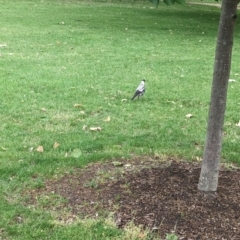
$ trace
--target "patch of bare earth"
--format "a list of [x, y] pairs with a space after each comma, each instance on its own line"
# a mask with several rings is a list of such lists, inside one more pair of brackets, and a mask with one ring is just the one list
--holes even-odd
[[114, 212], [117, 227], [123, 227], [132, 220], [135, 225], [141, 225], [152, 230], [161, 236], [164, 236], [173, 231], [179, 236], [179, 239], [197, 239], [201, 240], [208, 239], [230, 239], [240, 239], [240, 170], [229, 170], [222, 168], [220, 172], [218, 192], [210, 195], [201, 193], [197, 189], [197, 185], [200, 172], [200, 164], [173, 160], [169, 159], [163, 162], [149, 158], [143, 157], [130, 160], [119, 160], [119, 162], [96, 163], [67, 175], [56, 181], [51, 180], [46, 182], [45, 188], [28, 192], [30, 196], [29, 204], [37, 204], [40, 195], [53, 193], [59, 195], [68, 200], [63, 207], [68, 207], [73, 214], [83, 217], [97, 217], [110, 212]]
[[200, 5], [213, 6], [219, 8], [221, 8], [221, 4], [217, 3], [212, 2], [214, 3], [212, 3], [200, 2], [188, 2], [188, 4], [196, 5]]
[[[203, 1], [201, 2], [188, 2], [188, 4], [193, 5], [198, 5], [213, 6], [219, 8], [221, 8], [221, 4], [219, 3], [207, 3]], [[237, 8], [240, 9], [239, 5]]]

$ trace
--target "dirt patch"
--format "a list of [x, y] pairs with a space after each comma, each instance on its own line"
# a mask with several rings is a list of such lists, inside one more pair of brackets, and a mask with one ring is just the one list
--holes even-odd
[[219, 8], [221, 8], [221, 4], [217, 3], [213, 3], [199, 2], [188, 2], [188, 4], [196, 5], [200, 5], [213, 6]]
[[[204, 2], [188, 2], [188, 4], [193, 5], [200, 5], [213, 6], [219, 8], [221, 8], [221, 4], [219, 3], [207, 3], [203, 1]], [[240, 6], [238, 6], [237, 9], [240, 9]]]
[[74, 173], [68, 174], [56, 181], [47, 181], [44, 188], [28, 192], [29, 198], [28, 204], [38, 204], [41, 195], [52, 194], [57, 194], [67, 200], [64, 204], [57, 207], [62, 208], [69, 208], [73, 214], [83, 217], [99, 217], [110, 212], [114, 212], [117, 227], [122, 227], [131, 221], [136, 225], [141, 225], [148, 228], [162, 236], [173, 231], [179, 236], [179, 239], [197, 239], [201, 240], [208, 239], [240, 239], [240, 171], [222, 168], [220, 172], [218, 192], [211, 195], [200, 193], [197, 189], [197, 185], [200, 172], [200, 164], [173, 160], [162, 161], [144, 157], [134, 159], [130, 161], [124, 160], [113, 162], [99, 163], [93, 164], [83, 169], [76, 170]]

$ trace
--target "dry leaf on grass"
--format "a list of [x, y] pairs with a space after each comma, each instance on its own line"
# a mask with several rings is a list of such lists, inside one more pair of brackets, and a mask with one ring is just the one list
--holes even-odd
[[146, 234], [144, 233], [139, 233], [138, 238], [141, 239], [145, 239], [146, 238]]
[[74, 107], [78, 108], [82, 108], [84, 106], [81, 104], [76, 103], [75, 105], [74, 103]]
[[240, 119], [239, 122], [236, 124], [235, 125], [239, 127], [240, 127]]
[[58, 148], [60, 145], [58, 142], [55, 142], [53, 146], [54, 149]]
[[41, 153], [45, 152], [44, 151], [43, 145], [42, 147], [41, 145], [37, 147], [36, 151]]
[[66, 157], [66, 158], [70, 156], [70, 153], [66, 152], [64, 156]]
[[87, 129], [87, 125], [83, 125], [82, 130], [86, 131]]
[[101, 127], [90, 127], [90, 129], [89, 127], [90, 131], [101, 131], [102, 130]]
[[123, 165], [123, 163], [118, 161], [113, 161], [112, 164], [116, 167], [124, 166]]
[[0, 44], [0, 48], [7, 47], [7, 44]]
[[194, 116], [191, 114], [187, 114], [186, 117], [188, 118], [192, 118]]

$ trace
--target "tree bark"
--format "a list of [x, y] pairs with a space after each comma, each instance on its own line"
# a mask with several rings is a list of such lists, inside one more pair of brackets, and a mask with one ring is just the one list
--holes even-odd
[[222, 132], [223, 128], [227, 97], [227, 93], [231, 64], [231, 60], [233, 41], [234, 28], [237, 16], [237, 6], [240, 0], [222, 0], [222, 10], [219, 24], [217, 41], [212, 85], [211, 100], [208, 119], [208, 124], [206, 140], [200, 177], [198, 185], [198, 189], [201, 191], [210, 192], [216, 191], [218, 184], [219, 166], [221, 153], [222, 139]]

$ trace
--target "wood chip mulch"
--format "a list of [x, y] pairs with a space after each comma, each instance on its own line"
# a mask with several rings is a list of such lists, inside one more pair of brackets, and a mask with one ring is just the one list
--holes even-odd
[[114, 214], [117, 227], [123, 227], [130, 222], [133, 221], [135, 225], [139, 225], [149, 229], [164, 238], [167, 233], [174, 232], [180, 239], [193, 240], [217, 239], [222, 240], [227, 239], [235, 240], [240, 239], [240, 171], [237, 169], [232, 170], [222, 167], [220, 171], [218, 191], [214, 194], [205, 194], [197, 190], [197, 185], [200, 173], [200, 164], [174, 160], [169, 159], [162, 162], [158, 160], [145, 157], [129, 160], [120, 160], [116, 162], [95, 163], [83, 169], [76, 170], [74, 173], [68, 174], [57, 180], [53, 180], [47, 181], [44, 188], [32, 190], [28, 193], [30, 196], [28, 204], [37, 204], [40, 195], [45, 194], [57, 194], [68, 200], [64, 206], [69, 208], [73, 214], [83, 217], [99, 217], [110, 212]]

